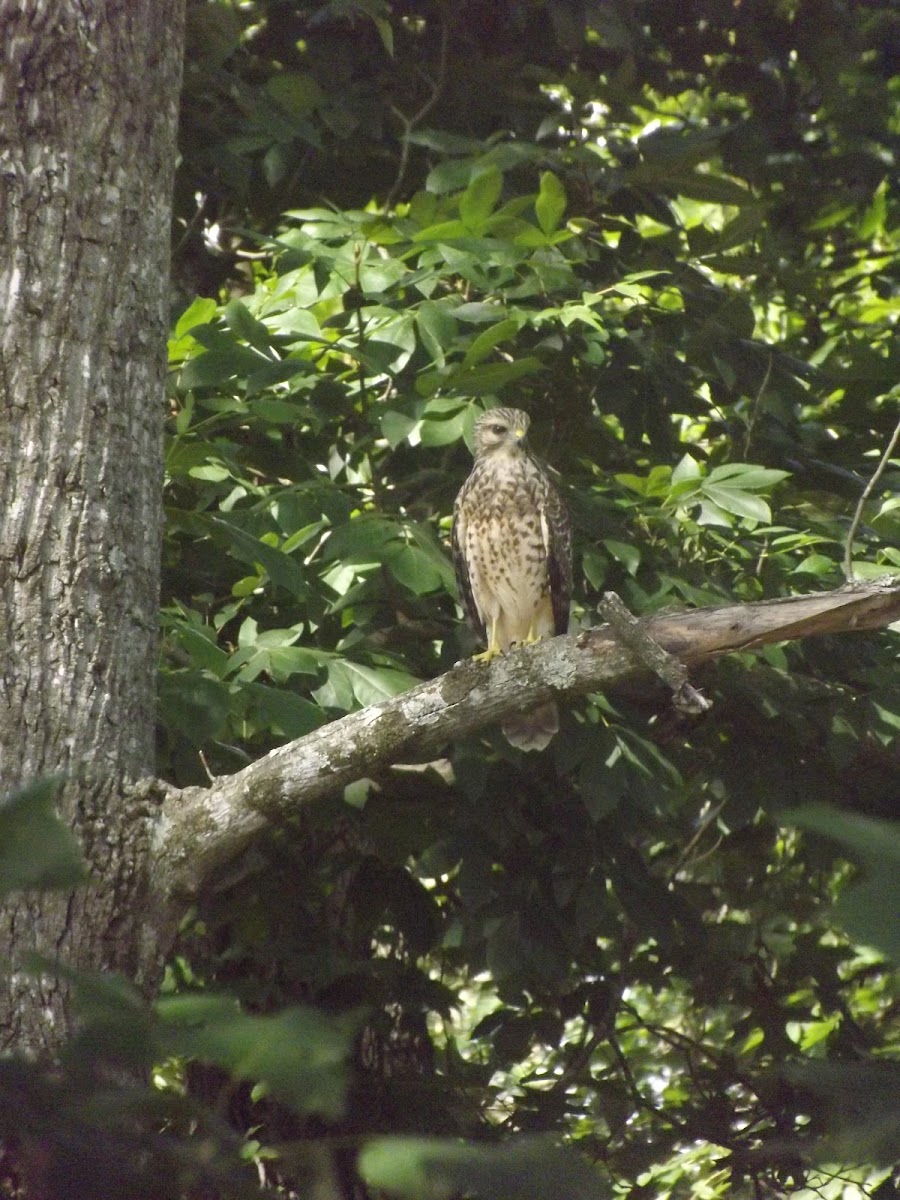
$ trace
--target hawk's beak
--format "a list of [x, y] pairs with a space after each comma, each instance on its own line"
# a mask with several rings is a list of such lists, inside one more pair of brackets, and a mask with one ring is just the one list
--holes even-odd
[[525, 435], [525, 430], [521, 428], [517, 428], [514, 432], [515, 432], [515, 436], [517, 440], [521, 440]]

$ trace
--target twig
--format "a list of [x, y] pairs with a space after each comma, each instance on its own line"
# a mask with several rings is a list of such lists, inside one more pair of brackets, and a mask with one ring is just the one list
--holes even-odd
[[404, 180], [408, 165], [409, 155], [409, 136], [416, 126], [420, 123], [436, 104], [443, 90], [446, 78], [448, 39], [448, 28], [445, 22], [442, 26], [437, 77], [434, 81], [427, 80], [431, 89], [431, 95], [411, 117], [407, 117], [395, 106], [391, 104], [391, 110], [402, 125], [401, 150], [397, 173], [393, 184], [385, 200], [382, 211], [384, 215], [388, 214], [394, 203]]
[[747, 459], [761, 401], [768, 384], [772, 369], [774, 355], [770, 351], [766, 370], [751, 409], [744, 444], [744, 458]]
[[364, 411], [368, 408], [368, 400], [366, 382], [366, 370], [363, 358], [364, 353], [366, 328], [362, 313], [363, 298], [361, 284], [361, 273], [362, 247], [357, 243], [354, 247], [353, 255], [354, 259], [354, 297], [356, 305], [355, 313], [357, 330], [358, 366], [357, 374], [360, 400]]
[[682, 712], [696, 714], [706, 711], [713, 705], [689, 681], [686, 667], [680, 660], [666, 650], [646, 632], [640, 623], [628, 610], [618, 595], [613, 592], [606, 592], [600, 603], [600, 611], [611, 627], [618, 640], [639, 657], [641, 663], [660, 677], [673, 692], [673, 704]]
[[846, 538], [844, 560], [844, 575], [848, 582], [853, 582], [855, 578], [852, 562], [853, 545], [862, 517], [865, 505], [875, 486], [887, 465], [900, 438], [900, 420], [898, 420], [885, 452], [860, 497]]
[[[699, 826], [682, 851], [668, 876], [668, 882], [671, 883], [676, 880], [679, 873], [689, 861], [694, 850], [709, 828], [715, 825], [725, 805], [725, 800], [713, 807]], [[715, 846], [719, 844], [717, 839]]]
[[205, 194], [199, 193], [195, 210], [190, 219], [185, 222], [183, 232], [172, 250], [172, 257], [175, 258], [181, 250], [194, 229], [199, 224], [208, 201], [208, 197]]

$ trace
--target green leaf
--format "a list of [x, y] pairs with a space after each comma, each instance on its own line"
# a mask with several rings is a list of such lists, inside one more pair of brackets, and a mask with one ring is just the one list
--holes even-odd
[[749, 203], [718, 232], [699, 226], [691, 230], [688, 235], [690, 248], [694, 254], [708, 256], [714, 253], [723, 255], [722, 266], [726, 267], [729, 263], [722, 253], [744, 244], [753, 238], [761, 227], [767, 214], [766, 205]]
[[455, 593], [456, 584], [454, 567], [444, 547], [438, 539], [433, 528], [429, 525], [424, 523], [415, 523], [410, 525], [408, 529], [416, 545], [422, 553], [426, 555], [433, 567], [440, 575], [446, 588], [451, 594]]
[[[483, 147], [483, 142], [475, 138], [461, 136], [457, 134], [445, 131], [432, 129], [412, 130], [407, 136], [409, 142], [438, 152], [443, 155], [472, 155], [478, 153]], [[422, 196], [423, 192], [416, 195]]]
[[214, 319], [217, 312], [217, 305], [214, 299], [207, 297], [197, 297], [188, 307], [176, 323], [173, 333], [173, 340], [179, 340], [187, 335], [198, 326], [208, 324]]
[[717, 507], [725, 512], [744, 518], [766, 523], [771, 522], [771, 512], [767, 503], [760, 497], [738, 489], [715, 486], [706, 481], [703, 486], [703, 495]]
[[858, 225], [857, 232], [860, 239], [867, 240], [881, 234], [884, 230], [887, 213], [887, 204], [888, 182], [885, 178], [875, 190], [871, 204], [866, 210]]
[[[306, 341], [323, 342], [322, 331], [314, 313], [307, 307], [292, 307], [280, 312], [267, 313], [265, 317], [266, 328], [272, 333], [282, 335], [288, 344]], [[302, 297], [298, 297], [296, 303], [303, 303]], [[315, 298], [309, 303], [314, 303]]]
[[416, 595], [424, 595], [441, 587], [444, 581], [442, 574], [427, 554], [417, 547], [403, 544], [387, 555], [386, 562], [394, 578]]
[[231, 699], [228, 687], [218, 679], [212, 678], [204, 671], [190, 668], [181, 670], [165, 670], [160, 673], [158, 684], [158, 710], [162, 724], [175, 735], [187, 739], [193, 746], [202, 746], [211, 739], [221, 736], [231, 709]]
[[566, 192], [558, 178], [551, 171], [541, 173], [540, 188], [535, 204], [535, 210], [539, 225], [543, 233], [548, 236], [556, 230], [565, 210], [567, 202]]
[[853, 939], [874, 946], [900, 965], [900, 822], [880, 820], [820, 804], [809, 804], [782, 814], [782, 820], [828, 837], [845, 847], [864, 864], [866, 879], [843, 889], [835, 908], [835, 915]]
[[223, 465], [212, 463], [207, 463], [201, 466], [191, 467], [187, 473], [193, 478], [209, 482], [221, 482], [229, 478], [231, 474], [230, 470]]
[[402, 538], [402, 526], [396, 521], [373, 515], [363, 514], [334, 530], [325, 544], [322, 561], [329, 562], [339, 560], [344, 563], [377, 563], [382, 561], [387, 544]]
[[702, 526], [714, 526], [718, 525], [730, 528], [734, 525], [734, 517], [709, 499], [701, 499], [699, 512], [696, 517], [697, 523]]
[[419, 377], [416, 386], [421, 395], [431, 395], [438, 387], [451, 388], [456, 392], [468, 396], [490, 395], [518, 379], [542, 369], [544, 364], [536, 357], [528, 356], [510, 363], [506, 362], [482, 364], [474, 367], [463, 367], [445, 376], [437, 376], [432, 372]]
[[621, 563], [632, 577], [636, 574], [641, 561], [641, 551], [637, 546], [631, 543], [625, 543], [615, 539], [603, 539], [602, 543], [612, 558]]
[[460, 304], [451, 310], [456, 319], [476, 324], [497, 322], [498, 317], [504, 317], [507, 311], [505, 306], [492, 301], [473, 301]]
[[390, 57], [394, 57], [394, 52], [393, 29], [389, 21], [382, 16], [375, 16], [373, 20], [380, 37], [385, 50]]
[[308, 589], [303, 570], [293, 559], [278, 549], [274, 548], [235, 525], [219, 517], [209, 517], [211, 524], [222, 531], [230, 544], [232, 552], [239, 561], [260, 566], [265, 570], [272, 582], [296, 596], [304, 596]]
[[357, 707], [365, 707], [382, 701], [416, 686], [420, 681], [410, 674], [397, 668], [368, 666], [335, 656], [327, 662], [328, 676], [326, 683], [312, 693], [321, 706], [349, 711]]
[[170, 627], [172, 636], [189, 655], [194, 665], [207, 670], [220, 677], [224, 675], [227, 669], [228, 654], [216, 644], [214, 632], [207, 627], [199, 628], [191, 623], [174, 620]]
[[359, 1157], [359, 1171], [370, 1188], [413, 1200], [447, 1200], [458, 1194], [475, 1195], [480, 1200], [587, 1200], [600, 1200], [611, 1193], [600, 1176], [573, 1152], [557, 1148], [549, 1139], [522, 1137], [500, 1145], [467, 1144], [443, 1139], [398, 1137], [378, 1139], [365, 1145]]
[[239, 377], [245, 376], [258, 368], [262, 361], [258, 354], [243, 346], [235, 344], [221, 346], [214, 350], [208, 350], [189, 360], [182, 369], [178, 377], [178, 386], [184, 390], [213, 387]]
[[273, 1096], [302, 1113], [314, 1113], [333, 1121], [343, 1115], [348, 1080], [346, 1066], [353, 1030], [349, 1022], [329, 1019], [313, 1009], [296, 1007], [268, 1017], [242, 1014], [234, 1003], [204, 996], [181, 996], [157, 1002], [160, 1023], [156, 1031], [161, 1055], [177, 1055], [214, 1064], [227, 1070], [235, 1080], [265, 1083]]
[[0, 801], [0, 896], [19, 890], [32, 889], [72, 890], [84, 880], [84, 870], [79, 846], [74, 836], [57, 814], [54, 801], [61, 784], [60, 777], [50, 777], [31, 784]]
[[666, 191], [695, 199], [734, 206], [741, 206], [752, 202], [754, 198], [751, 192], [731, 179], [706, 173], [690, 172], [667, 173], [660, 183]]
[[607, 577], [608, 563], [605, 557], [592, 548], [587, 547], [582, 554], [582, 569], [587, 580], [595, 590], [599, 590], [603, 587]]
[[437, 164], [427, 175], [425, 184], [427, 192], [439, 195], [445, 195], [465, 187], [471, 179], [472, 173], [471, 161], [467, 159], [457, 159], [449, 158]]
[[499, 199], [503, 184], [502, 173], [495, 167], [490, 167], [476, 174], [460, 198], [459, 204], [460, 218], [469, 233], [477, 233], [481, 231], [487, 219], [493, 211]]
[[284, 682], [294, 675], [319, 676], [323, 667], [324, 657], [322, 652], [291, 645], [277, 646], [264, 644], [265, 633], [259, 641], [249, 645], [244, 645], [228, 659], [229, 672], [240, 668], [238, 678], [242, 681], [254, 680], [262, 673], [268, 673], [275, 682]]
[[689, 454], [685, 454], [676, 466], [672, 472], [671, 479], [673, 485], [689, 480], [695, 480], [700, 478], [701, 474], [700, 466], [694, 458]]
[[834, 559], [820, 553], [813, 553], [804, 558], [798, 566], [794, 568], [793, 574], [802, 574], [806, 573], [816, 576], [825, 575], [836, 569], [837, 565]]
[[[268, 424], [279, 425], [296, 425], [303, 414], [299, 406], [295, 403], [278, 399], [262, 398], [251, 402], [251, 413], [255, 418]], [[253, 380], [248, 380], [248, 391], [253, 389]], [[285, 364], [273, 364], [283, 369]]]
[[458, 325], [451, 308], [445, 303], [434, 301], [424, 301], [416, 311], [416, 325], [423, 344], [435, 363], [442, 367], [445, 362], [445, 351], [453, 342], [457, 335]]
[[320, 726], [327, 720], [327, 716], [318, 705], [284, 688], [275, 688], [259, 683], [248, 683], [244, 688], [256, 707], [259, 717], [276, 735], [289, 739], [294, 739], [304, 736]]
[[427, 227], [418, 231], [412, 239], [416, 242], [423, 242], [427, 241], [444, 242], [462, 238], [471, 237], [472, 231], [462, 220], [448, 220]]
[[276, 102], [293, 117], [304, 116], [320, 105], [324, 97], [321, 89], [313, 76], [309, 73], [285, 71], [270, 77], [266, 85], [269, 93]]
[[721, 483], [727, 481], [730, 487], [746, 490], [756, 490], [770, 487], [789, 477], [789, 472], [767, 468], [745, 463], [732, 463], [714, 468], [707, 477], [710, 483]]
[[482, 361], [491, 351], [495, 346], [515, 336], [518, 331], [520, 322], [510, 317], [499, 322], [482, 331], [469, 346], [464, 357], [463, 363], [465, 367], [470, 367]]
[[423, 446], [432, 447], [446, 445], [461, 440], [465, 432], [468, 415], [468, 406], [455, 397], [442, 398], [438, 397], [437, 402], [449, 401], [448, 410], [444, 413], [435, 412], [433, 406], [436, 401], [431, 401], [427, 407], [420, 426], [420, 438]]
[[597, 730], [592, 751], [581, 762], [578, 773], [578, 784], [583, 803], [593, 821], [598, 821], [607, 816], [616, 809], [624, 797], [626, 784], [615, 740], [607, 731]]
[[410, 433], [419, 426], [419, 421], [415, 418], [400, 412], [389, 410], [381, 416], [381, 425], [382, 431], [391, 448], [394, 449], [409, 437]]

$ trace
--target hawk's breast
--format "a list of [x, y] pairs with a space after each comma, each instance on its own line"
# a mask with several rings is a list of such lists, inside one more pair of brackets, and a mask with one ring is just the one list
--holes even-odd
[[463, 516], [465, 524], [464, 548], [475, 603], [486, 626], [498, 622], [498, 639], [503, 648], [532, 636], [552, 635], [553, 627], [548, 598], [549, 578], [537, 483], [527, 470], [528, 462], [507, 461], [490, 463], [473, 483], [466, 497]]

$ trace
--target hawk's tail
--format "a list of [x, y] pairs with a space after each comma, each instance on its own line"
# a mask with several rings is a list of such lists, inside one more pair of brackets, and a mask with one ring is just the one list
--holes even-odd
[[517, 713], [506, 718], [501, 724], [502, 732], [513, 747], [523, 750], [544, 750], [559, 727], [559, 716], [557, 706], [553, 701], [525, 713]]

